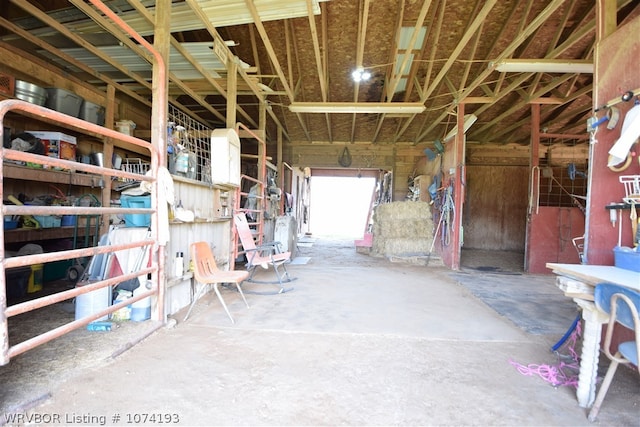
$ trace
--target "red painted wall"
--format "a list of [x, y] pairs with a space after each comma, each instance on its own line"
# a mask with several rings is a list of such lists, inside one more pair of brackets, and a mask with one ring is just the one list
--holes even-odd
[[579, 208], [539, 207], [537, 214], [533, 212], [531, 219], [531, 227], [533, 231], [529, 236], [530, 241], [528, 259], [528, 273], [535, 274], [551, 274], [550, 270], [545, 267], [547, 262], [580, 264], [579, 254], [573, 244], [572, 238], [584, 236], [585, 217]]
[[[604, 126], [599, 126], [596, 136], [597, 143], [592, 144], [592, 150], [590, 168], [590, 202], [588, 206], [586, 253], [587, 264], [598, 265], [614, 265], [612, 248], [617, 244], [618, 234], [612, 229], [606, 205], [612, 202], [621, 202], [624, 194], [623, 186], [619, 181], [619, 175], [640, 175], [640, 165], [638, 161], [640, 156], [636, 156], [628, 169], [621, 172], [613, 172], [607, 167], [608, 151], [619, 138], [625, 113], [634, 105], [631, 101], [617, 104], [621, 114], [620, 121], [614, 129], [609, 130]], [[601, 106], [613, 99], [618, 98], [626, 91], [638, 89], [640, 85], [640, 73], [637, 60], [640, 56], [640, 44], [637, 39], [640, 32], [640, 16], [630, 22], [622, 26], [614, 33], [598, 44], [596, 53], [595, 96], [594, 105]], [[630, 230], [629, 210], [623, 214], [623, 229]], [[631, 232], [623, 233], [622, 245], [631, 246]], [[596, 114], [600, 119], [607, 111], [601, 111]], [[632, 149], [640, 151], [637, 144]]]

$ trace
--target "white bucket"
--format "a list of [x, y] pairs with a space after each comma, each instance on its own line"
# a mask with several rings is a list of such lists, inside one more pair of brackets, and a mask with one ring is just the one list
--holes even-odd
[[[76, 320], [84, 318], [108, 308], [110, 305], [110, 297], [111, 299], [110, 287], [109, 286], [76, 296], [75, 301], [75, 318]], [[95, 320], [107, 320], [109, 315], [105, 315], [100, 318]], [[76, 286], [82, 286], [80, 283]]]
[[[131, 312], [130, 319], [133, 321], [142, 321], [150, 319], [151, 315], [151, 297], [147, 297], [142, 299], [131, 304]], [[133, 292], [134, 297], [141, 293], [151, 289], [153, 283], [147, 280], [144, 286], [142, 284], [136, 288]]]

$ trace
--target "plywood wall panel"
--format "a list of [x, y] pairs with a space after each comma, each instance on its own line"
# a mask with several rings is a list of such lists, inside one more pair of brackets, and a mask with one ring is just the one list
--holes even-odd
[[527, 168], [522, 166], [468, 166], [467, 171], [465, 208], [463, 216], [464, 237], [464, 248], [470, 248], [496, 250], [524, 250], [527, 201], [528, 177]]

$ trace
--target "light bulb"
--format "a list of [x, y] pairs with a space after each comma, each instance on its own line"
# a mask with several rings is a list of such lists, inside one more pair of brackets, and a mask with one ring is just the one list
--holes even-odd
[[371, 73], [361, 68], [354, 70], [351, 75], [352, 75], [353, 80], [356, 82], [367, 80], [371, 77]]

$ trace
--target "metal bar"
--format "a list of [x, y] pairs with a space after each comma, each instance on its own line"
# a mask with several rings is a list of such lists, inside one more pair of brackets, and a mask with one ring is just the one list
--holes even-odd
[[158, 289], [154, 288], [153, 289], [142, 293], [119, 303], [113, 305], [108, 308], [81, 319], [75, 320], [71, 322], [27, 340], [13, 346], [9, 350], [8, 354], [9, 358], [14, 357], [38, 346], [61, 336], [65, 334], [88, 324], [102, 317], [118, 310], [132, 303], [155, 294]]
[[[129, 244], [108, 246], [17, 257], [5, 258], [4, 244], [0, 251], [2, 273], [0, 277], [0, 332], [2, 352], [0, 356], [0, 365], [8, 364], [11, 357], [28, 350], [86, 324], [93, 320], [93, 316], [67, 324], [10, 347], [8, 337], [8, 318], [12, 316], [47, 306], [100, 287], [109, 286], [142, 274], [154, 272], [159, 269], [154, 268], [146, 269], [131, 275], [120, 276], [98, 283], [90, 285], [84, 289], [71, 290], [9, 307], [7, 307], [5, 269], [14, 266], [24, 266], [89, 255], [111, 252], [115, 248], [138, 247], [142, 244], [155, 244], [154, 240]], [[146, 141], [24, 101], [11, 99], [0, 101], [0, 124], [4, 123], [4, 118], [9, 111], [19, 112], [58, 123], [66, 124], [77, 129], [81, 132], [87, 132], [112, 138], [149, 150], [151, 158], [157, 163], [158, 149]], [[79, 170], [98, 175], [138, 179], [142, 181], [155, 182], [155, 177], [132, 174], [116, 170], [2, 148], [0, 152], [0, 168], [4, 169], [4, 159], [24, 161], [72, 170]], [[35, 206], [5, 206], [2, 201], [4, 197], [4, 173], [1, 173], [0, 181], [0, 218], [7, 214], [92, 214], [123, 213], [125, 209], [130, 213], [152, 213], [155, 218], [155, 209], [103, 208], [71, 206], [67, 207]], [[112, 306], [106, 312], [113, 312], [119, 308]], [[0, 239], [4, 240], [4, 229], [0, 233]], [[155, 293], [160, 287], [156, 287], [150, 294]], [[0, 134], [4, 128], [0, 126]], [[103, 315], [96, 315], [96, 319]]]
[[[94, 282], [71, 289], [14, 305], [7, 308], [6, 312], [7, 318], [21, 314], [53, 304], [73, 298], [79, 295], [83, 294], [110, 286], [116, 285], [127, 280], [133, 279], [156, 271], [155, 268], [150, 267], [131, 273], [125, 274], [111, 278]], [[129, 298], [130, 303], [133, 302]]]
[[153, 245], [156, 242], [153, 240], [141, 240], [143, 241], [112, 245], [108, 245], [86, 248], [40, 254], [28, 255], [5, 258], [2, 261], [2, 265], [6, 268], [11, 268], [62, 260], [103, 254]]
[[[156, 146], [152, 144], [151, 169], [155, 179], [160, 165], [166, 165], [167, 148], [168, 94], [168, 81], [167, 77], [168, 67], [162, 54], [143, 37], [132, 28], [112, 10], [100, 0], [90, 0], [90, 2], [151, 53], [155, 61], [153, 69], [153, 95], [154, 101], [152, 105], [152, 143], [155, 142]], [[152, 219], [152, 227], [154, 231], [156, 243], [153, 247], [157, 249], [157, 253], [153, 260], [158, 266], [158, 301], [155, 312], [156, 320], [165, 321], [164, 304], [166, 279], [165, 274], [166, 242], [159, 242], [160, 238], [158, 223], [158, 214], [153, 214]], [[160, 203], [166, 208], [166, 196], [164, 192], [159, 191], [157, 180], [154, 180], [155, 195], [152, 199], [152, 208], [156, 210]], [[170, 14], [159, 14], [165, 21], [165, 27], [161, 29], [163, 34], [169, 24]], [[169, 2], [163, 2], [160, 6], [170, 6]], [[156, 15], [156, 22], [161, 19]]]

